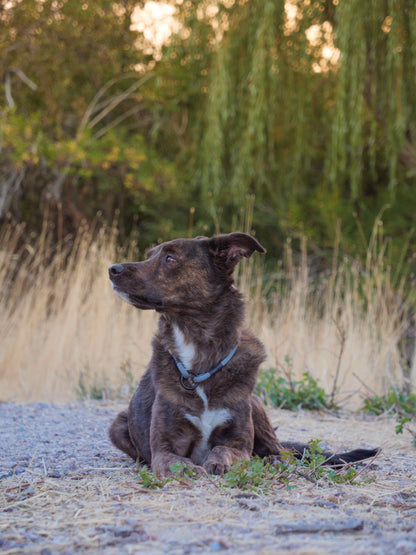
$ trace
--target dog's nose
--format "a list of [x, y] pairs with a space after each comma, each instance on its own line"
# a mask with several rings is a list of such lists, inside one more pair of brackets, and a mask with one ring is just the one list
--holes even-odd
[[120, 274], [124, 271], [124, 266], [121, 264], [114, 264], [109, 267], [109, 274], [111, 278]]

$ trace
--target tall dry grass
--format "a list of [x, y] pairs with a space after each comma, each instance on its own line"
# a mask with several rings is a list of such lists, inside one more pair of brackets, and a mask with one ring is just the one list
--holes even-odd
[[115, 230], [105, 230], [95, 233], [86, 228], [80, 229], [72, 245], [53, 247], [49, 242], [45, 231], [35, 245], [24, 245], [19, 249], [20, 230], [9, 229], [3, 230], [0, 245], [0, 358], [0, 400], [68, 402], [83, 393], [101, 388], [108, 393], [122, 392], [129, 388], [133, 379], [130, 372], [142, 373], [150, 352], [150, 342], [156, 320], [154, 314], [133, 310], [114, 295], [109, 281], [107, 268], [112, 263], [130, 256], [117, 250]]
[[[135, 310], [113, 294], [107, 275], [107, 267], [115, 261], [130, 260], [138, 256], [134, 243], [128, 252], [117, 249], [117, 237], [114, 229], [93, 230], [82, 227], [72, 243], [53, 246], [46, 230], [34, 244], [22, 244], [22, 229], [4, 227], [0, 240], [0, 400], [65, 402], [90, 393], [116, 396], [128, 392], [143, 372], [150, 357], [150, 340], [156, 325], [156, 313]], [[403, 287], [386, 264], [385, 248], [376, 228], [369, 247], [366, 265], [362, 267], [335, 254], [331, 272], [312, 279], [304, 243], [300, 261], [295, 265], [289, 243], [286, 249], [284, 262], [274, 274], [268, 275], [250, 259], [241, 266], [238, 281], [248, 300], [248, 319], [266, 345], [268, 356], [267, 365], [298, 379], [306, 371], [317, 378], [328, 393], [336, 392], [336, 401], [358, 407], [362, 396], [372, 391], [380, 393], [391, 385], [402, 387], [404, 376], [399, 346], [406, 317]]]

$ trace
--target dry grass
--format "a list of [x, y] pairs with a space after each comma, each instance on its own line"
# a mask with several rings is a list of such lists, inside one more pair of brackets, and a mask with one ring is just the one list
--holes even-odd
[[[112, 262], [137, 258], [137, 249], [132, 244], [129, 252], [121, 252], [117, 247], [115, 230], [92, 231], [83, 227], [73, 242], [50, 245], [46, 225], [42, 237], [32, 245], [21, 244], [22, 229], [4, 228], [0, 238], [0, 400], [29, 401], [69, 401], [83, 393], [100, 392], [112, 396], [127, 393], [143, 371], [150, 357], [150, 342], [156, 323], [156, 314], [134, 310], [113, 294], [107, 275], [107, 268]], [[307, 370], [330, 393], [336, 384], [337, 400], [356, 407], [360, 402], [360, 395], [370, 390], [380, 393], [392, 383], [401, 385], [402, 375], [398, 346], [405, 318], [402, 285], [393, 279], [391, 270], [385, 266], [385, 251], [376, 231], [368, 250], [367, 266], [361, 268], [346, 260], [339, 261], [335, 255], [332, 271], [316, 283], [309, 276], [305, 245], [300, 263], [295, 268], [290, 247], [286, 250], [285, 261], [280, 271], [265, 280], [262, 271], [250, 261], [242, 267], [238, 280], [249, 301], [248, 319], [266, 345], [269, 356], [268, 365], [299, 378]], [[264, 295], [265, 288], [270, 290], [266, 301]]]
[[156, 319], [154, 314], [136, 311], [120, 301], [114, 294], [107, 276], [107, 267], [123, 255], [117, 252], [114, 233], [103, 231], [93, 238], [89, 230], [81, 229], [73, 245], [52, 250], [42, 238], [28, 257], [26, 252], [19, 252], [13, 256], [10, 246], [18, 241], [10, 235], [2, 238], [0, 257], [0, 281], [3, 294], [0, 298], [0, 388], [2, 400], [29, 401], [69, 401], [81, 393], [82, 385], [87, 389], [103, 387], [109, 392], [125, 392], [131, 385], [130, 371], [141, 373], [150, 354], [150, 343]]

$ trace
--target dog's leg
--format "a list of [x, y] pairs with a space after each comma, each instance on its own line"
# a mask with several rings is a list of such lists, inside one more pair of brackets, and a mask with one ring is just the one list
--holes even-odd
[[252, 416], [254, 428], [254, 442], [253, 455], [263, 458], [270, 456], [279, 456], [283, 448], [276, 436], [274, 429], [270, 420], [259, 397], [253, 394], [251, 398]]
[[252, 411], [250, 399], [238, 402], [230, 411], [231, 415], [229, 423], [219, 427], [211, 434], [210, 441], [212, 448], [203, 466], [209, 474], [221, 475], [229, 471], [232, 465], [237, 462], [249, 460], [253, 452], [254, 436], [255, 435], [252, 416]]
[[202, 466], [193, 463], [189, 455], [192, 451], [192, 447], [198, 439], [198, 431], [184, 418], [182, 409], [175, 404], [156, 396], [153, 407], [150, 429], [151, 467], [153, 472], [160, 477], [169, 476], [175, 473], [175, 469], [171, 469], [173, 465], [181, 465], [183, 473], [189, 470], [194, 472], [199, 475], [207, 475]]
[[129, 455], [132, 459], [136, 460], [139, 456], [139, 454], [131, 441], [129, 432], [128, 427], [128, 416], [127, 411], [121, 411], [118, 415], [112, 424], [109, 430], [109, 435], [112, 442], [117, 448]]

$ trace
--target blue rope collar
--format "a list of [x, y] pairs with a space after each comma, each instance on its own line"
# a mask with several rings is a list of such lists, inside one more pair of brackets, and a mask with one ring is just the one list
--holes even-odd
[[188, 390], [193, 390], [197, 388], [200, 383], [208, 379], [215, 373], [223, 368], [231, 359], [234, 355], [238, 347], [238, 343], [231, 351], [219, 364], [209, 371], [202, 374], [197, 375], [187, 370], [181, 361], [180, 361], [171, 353], [170, 353], [181, 375], [180, 382], [183, 387]]

